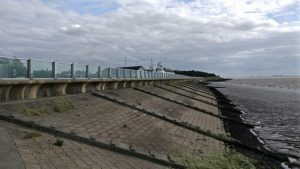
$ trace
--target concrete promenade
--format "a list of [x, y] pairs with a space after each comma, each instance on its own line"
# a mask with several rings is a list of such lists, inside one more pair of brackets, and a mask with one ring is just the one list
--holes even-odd
[[[61, 169], [98, 168], [109, 169], [116, 168], [120, 169], [129, 168], [145, 169], [158, 168], [187, 168], [187, 164], [178, 159], [178, 154], [183, 154], [206, 158], [225, 153], [231, 149], [230, 142], [231, 135], [226, 128], [223, 119], [218, 117], [221, 113], [221, 108], [217, 106], [218, 98], [206, 86], [189, 82], [183, 82], [179, 84], [157, 84], [157, 86], [137, 86], [133, 88], [125, 88], [116, 90], [94, 91], [94, 94], [88, 93], [23, 100], [4, 102], [0, 103], [0, 126], [1, 138], [0, 157], [6, 157], [7, 159], [0, 158], [0, 168], [7, 168], [11, 169], [24, 168], [28, 169], [37, 168]], [[177, 101], [185, 104], [177, 104], [163, 98]], [[206, 112], [196, 111], [193, 107], [201, 108]], [[11, 150], [7, 156], [5, 148]], [[196, 85], [197, 89], [191, 89]], [[193, 127], [199, 130], [192, 130]]]

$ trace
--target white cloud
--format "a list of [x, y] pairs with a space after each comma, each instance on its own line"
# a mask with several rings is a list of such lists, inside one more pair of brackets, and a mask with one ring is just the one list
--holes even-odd
[[95, 15], [81, 14], [73, 9], [61, 9], [58, 1], [46, 2], [35, 0], [22, 1], [12, 0], [10, 1], [0, 1], [0, 31], [0, 55], [27, 57], [39, 59], [53, 59], [70, 62], [89, 63], [98, 63], [102, 65], [121, 66], [125, 55], [129, 58], [129, 64], [150, 64], [150, 57], [156, 61], [161, 61], [171, 67], [182, 69], [195, 69], [215, 72], [222, 75], [229, 75], [237, 71], [242, 75], [262, 74], [274, 71], [274, 74], [292, 74], [300, 68], [296, 64], [299, 59], [299, 44], [300, 22], [296, 20], [291, 20], [281, 23], [271, 18], [270, 14], [278, 15], [287, 13], [286, 6], [295, 5], [300, 1], [292, 0], [267, 0], [263, 1], [235, 0], [227, 1], [211, 0], [196, 0], [188, 3], [178, 0], [117, 0], [119, 8], [102, 15]]

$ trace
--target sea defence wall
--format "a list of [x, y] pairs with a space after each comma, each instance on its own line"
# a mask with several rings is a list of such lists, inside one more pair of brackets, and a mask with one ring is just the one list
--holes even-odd
[[98, 91], [109, 89], [114, 89], [134, 87], [145, 86], [156, 84], [173, 84], [181, 80], [191, 79], [191, 77], [176, 74], [173, 72], [161, 70], [147, 69], [141, 66], [137, 66], [138, 69], [131, 67], [104, 68], [98, 65], [87, 65], [72, 63], [67, 63], [52, 61], [47, 61], [28, 59], [5, 57], [0, 56], [0, 101], [8, 101], [24, 99], [32, 99], [44, 97], [65, 95], [69, 94], [84, 93], [95, 90]]
[[57, 80], [53, 79], [47, 79], [25, 80], [0, 80], [0, 101], [8, 101], [26, 99], [42, 98], [43, 97], [58, 96], [72, 94], [82, 93], [86, 93], [94, 90], [99, 91], [110, 89], [131, 88], [133, 87], [146, 86], [157, 84], [174, 84], [180, 81], [187, 80], [181, 78], [177, 79], [176, 78], [172, 79], [61, 79]]

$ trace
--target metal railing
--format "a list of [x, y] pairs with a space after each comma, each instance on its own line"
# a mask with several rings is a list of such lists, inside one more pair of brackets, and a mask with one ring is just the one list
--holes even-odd
[[113, 79], [166, 79], [183, 78], [181, 79], [190, 78], [187, 76], [179, 75], [169, 72], [162, 72], [146, 70], [137, 70], [118, 68], [102, 68], [101, 66], [87, 65], [71, 63], [67, 63], [51, 61], [44, 61], [40, 60], [28, 59], [9, 57], [4, 57], [0, 56], [0, 80], [21, 79], [29, 80], [36, 79], [100, 79], [104, 78]]

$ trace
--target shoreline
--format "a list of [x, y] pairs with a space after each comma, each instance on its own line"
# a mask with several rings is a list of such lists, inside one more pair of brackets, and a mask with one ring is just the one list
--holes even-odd
[[[237, 151], [253, 159], [257, 159], [258, 155], [262, 157], [261, 162], [261, 166], [256, 166], [262, 168], [287, 168], [300, 167], [299, 163], [295, 163], [297, 157], [292, 154], [287, 154], [283, 153], [275, 152], [269, 149], [266, 144], [258, 135], [253, 129], [248, 129], [243, 127], [237, 128], [225, 121], [224, 122], [224, 126], [226, 130], [230, 133], [233, 138], [238, 140], [245, 144], [252, 145], [260, 150], [267, 152], [271, 154], [275, 157], [278, 157], [278, 159], [272, 157], [268, 157], [264, 155], [237, 147], [232, 147]], [[230, 113], [226, 110], [221, 110], [222, 115], [229, 118], [233, 118], [239, 119], [241, 123], [247, 123], [241, 115], [246, 113], [241, 110], [229, 99], [221, 92], [217, 89], [222, 87], [214, 87], [207, 85], [212, 81], [210, 81], [203, 82], [216, 96], [222, 98], [222, 102], [218, 102], [219, 105], [224, 106], [224, 104], [240, 112], [240, 114], [238, 118], [232, 113]], [[227, 80], [222, 81], [228, 81]]]

